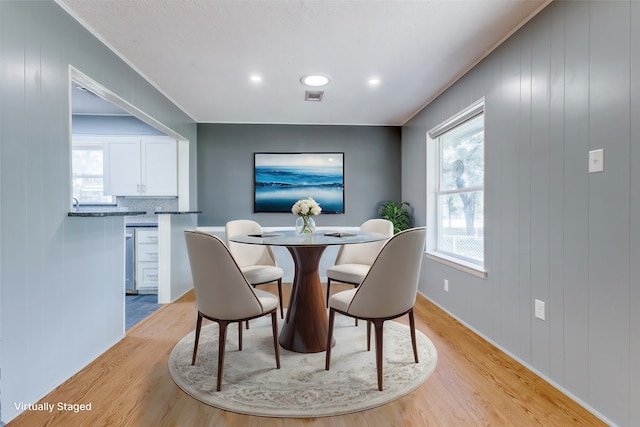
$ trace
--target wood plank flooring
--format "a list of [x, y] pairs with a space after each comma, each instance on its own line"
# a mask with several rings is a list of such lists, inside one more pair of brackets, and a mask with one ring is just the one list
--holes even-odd
[[[410, 394], [389, 404], [363, 412], [336, 417], [300, 419], [269, 418], [241, 415], [220, 410], [201, 403], [182, 392], [173, 382], [167, 368], [168, 357], [174, 345], [195, 327], [196, 311], [193, 290], [175, 303], [165, 306], [131, 329], [123, 340], [41, 400], [56, 406], [58, 402], [91, 404], [91, 411], [75, 412], [54, 410], [51, 414], [46, 412], [27, 411], [9, 423], [7, 427], [36, 426], [229, 426], [325, 426], [329, 427], [408, 426], [597, 426], [605, 424], [563, 394], [469, 330], [421, 296], [415, 306], [416, 327], [431, 339], [438, 351], [438, 366], [427, 382]], [[267, 285], [260, 288], [275, 293], [275, 286]], [[353, 288], [336, 285], [335, 291]], [[283, 285], [287, 293], [291, 286]]]

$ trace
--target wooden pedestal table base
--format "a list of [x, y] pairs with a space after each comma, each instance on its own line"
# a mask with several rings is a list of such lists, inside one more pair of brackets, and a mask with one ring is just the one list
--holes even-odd
[[313, 353], [326, 351], [328, 328], [328, 317], [319, 276], [318, 268], [321, 256], [327, 246], [288, 246], [287, 248], [291, 254], [295, 265], [295, 273], [289, 306], [280, 335], [279, 343], [285, 349], [301, 353]]

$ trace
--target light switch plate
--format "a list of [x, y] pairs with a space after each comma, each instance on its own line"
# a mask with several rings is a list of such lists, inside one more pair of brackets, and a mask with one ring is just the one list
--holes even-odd
[[604, 168], [603, 167], [603, 149], [598, 149], [589, 151], [589, 163], [588, 172], [591, 173], [603, 172]]
[[546, 316], [545, 315], [545, 304], [542, 300], [535, 299], [535, 317], [539, 319], [544, 321]]

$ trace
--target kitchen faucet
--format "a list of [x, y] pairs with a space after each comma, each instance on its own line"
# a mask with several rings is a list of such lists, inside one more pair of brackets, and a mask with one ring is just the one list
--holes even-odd
[[76, 211], [79, 210], [79, 200], [77, 198], [73, 197], [73, 208], [74, 206]]

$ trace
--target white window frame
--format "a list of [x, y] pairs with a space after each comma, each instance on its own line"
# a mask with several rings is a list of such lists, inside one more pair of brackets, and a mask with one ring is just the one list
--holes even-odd
[[[75, 137], [72, 146], [72, 151], [79, 149], [83, 151], [102, 151], [104, 157], [104, 146], [102, 140], [91, 137], [81, 137], [79, 138]], [[107, 206], [114, 206], [117, 204], [117, 200], [115, 196], [103, 196], [106, 197], [110, 197], [112, 201], [92, 202], [84, 200], [79, 200], [79, 204], [87, 206], [98, 206], [102, 205]], [[103, 182], [103, 189], [104, 187], [104, 169], [102, 175], [86, 175], [74, 173], [72, 165], [72, 180], [77, 177], [80, 178], [102, 178]]]
[[[426, 223], [429, 230], [434, 231], [427, 234], [426, 251], [426, 257], [480, 278], [486, 278], [487, 272], [485, 268], [486, 258], [486, 232], [483, 241], [483, 259], [482, 263], [447, 252], [438, 250], [438, 240], [441, 234], [438, 216], [438, 195], [443, 194], [450, 194], [459, 192], [459, 190], [440, 192], [439, 187], [441, 156], [439, 144], [439, 137], [462, 124], [475, 117], [485, 114], [485, 100], [482, 98], [463, 110], [432, 129], [426, 134], [427, 152], [427, 181], [426, 185], [427, 219]], [[481, 186], [465, 189], [465, 191], [474, 190], [481, 190], [485, 196], [485, 183]], [[484, 182], [486, 182], [486, 170]]]

